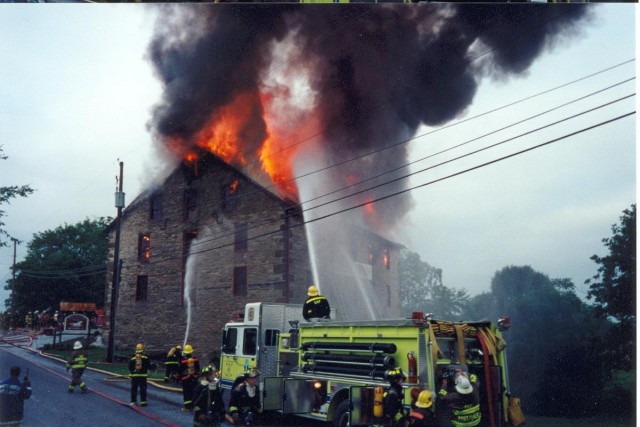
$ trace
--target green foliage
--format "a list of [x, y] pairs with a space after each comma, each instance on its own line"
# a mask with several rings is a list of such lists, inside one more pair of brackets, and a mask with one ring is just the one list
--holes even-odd
[[442, 280], [442, 270], [431, 266], [421, 260], [419, 254], [408, 252], [399, 259], [399, 269], [401, 292], [401, 305], [403, 313], [409, 313], [413, 311], [422, 311], [431, 313], [436, 318], [446, 320], [460, 320], [469, 299], [467, 290], [450, 288], [443, 285]]
[[[511, 392], [522, 398], [525, 413], [541, 415], [585, 415], [593, 402], [600, 398], [598, 388], [602, 386], [606, 376], [602, 371], [600, 361], [591, 354], [590, 346], [593, 336], [603, 332], [602, 323], [596, 321], [591, 311], [574, 293], [574, 286], [570, 279], [552, 279], [528, 266], [509, 266], [495, 273], [491, 285], [491, 292], [478, 295], [471, 300], [467, 314], [475, 318], [485, 317], [494, 320], [503, 315], [511, 316], [512, 329], [504, 334], [508, 345], [510, 384]], [[591, 394], [588, 399], [583, 394], [567, 390], [567, 384], [573, 384]], [[587, 368], [590, 372], [580, 372]]]
[[611, 360], [615, 360], [622, 365], [617, 367], [627, 370], [631, 370], [634, 364], [636, 327], [636, 312], [635, 308], [636, 296], [636, 207], [634, 203], [630, 209], [625, 209], [620, 219], [620, 224], [614, 224], [612, 228], [613, 236], [602, 240], [605, 245], [609, 250], [609, 255], [602, 257], [594, 255], [590, 258], [599, 265], [596, 276], [584, 283], [591, 285], [587, 297], [594, 300], [595, 313], [602, 319], [611, 319], [613, 323], [607, 341], [606, 353]]
[[[34, 191], [31, 187], [27, 185], [17, 186], [0, 186], [0, 207], [10, 202], [10, 200], [16, 197], [26, 197]], [[9, 246], [9, 240], [18, 240], [13, 238], [4, 228], [5, 224], [2, 217], [6, 217], [6, 213], [4, 209], [0, 209], [0, 247]], [[0, 145], [0, 160], [4, 160], [8, 157], [3, 154], [3, 149]]]
[[16, 283], [6, 304], [8, 311], [24, 314], [30, 310], [55, 309], [61, 301], [94, 302], [99, 306], [104, 305], [106, 265], [108, 253], [108, 242], [106, 228], [110, 221], [109, 217], [94, 220], [87, 219], [74, 225], [67, 225], [35, 234], [28, 246], [28, 251], [25, 260], [16, 265]]

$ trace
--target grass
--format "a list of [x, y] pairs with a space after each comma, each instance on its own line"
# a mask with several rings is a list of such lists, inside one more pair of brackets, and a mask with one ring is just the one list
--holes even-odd
[[[114, 359], [120, 362], [110, 363], [106, 361], [107, 357], [107, 350], [104, 348], [95, 348], [91, 347], [87, 349], [88, 355], [88, 367], [105, 371], [118, 375], [128, 376], [129, 373], [127, 360], [135, 353], [133, 349], [130, 353], [122, 354], [125, 353], [114, 354]], [[44, 353], [58, 358], [64, 360], [68, 360], [72, 351], [64, 350], [48, 349], [43, 351]], [[164, 377], [164, 367], [162, 363], [157, 361], [151, 361], [157, 365], [157, 372], [149, 372], [148, 378], [154, 380], [162, 380]]]

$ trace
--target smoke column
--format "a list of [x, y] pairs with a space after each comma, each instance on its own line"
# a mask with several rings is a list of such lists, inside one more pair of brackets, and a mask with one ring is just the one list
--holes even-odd
[[[481, 78], [504, 79], [525, 72], [545, 49], [557, 45], [587, 22], [593, 8], [582, 4], [547, 5], [533, 4], [439, 4], [339, 5], [254, 4], [178, 5], [160, 7], [154, 35], [147, 54], [164, 86], [163, 97], [154, 110], [148, 126], [156, 139], [181, 159], [195, 147], [209, 147], [224, 160], [248, 172], [254, 179], [277, 183], [360, 156], [308, 180], [302, 179], [277, 186], [281, 196], [303, 202], [308, 198], [344, 188], [408, 163], [407, 144], [370, 155], [364, 155], [410, 138], [421, 124], [440, 125], [457, 117], [471, 104]], [[378, 203], [354, 221], [381, 234], [393, 229], [413, 206], [408, 192], [389, 203]], [[405, 189], [405, 180], [370, 191], [330, 208], [334, 211]], [[367, 186], [383, 183], [401, 175], [401, 171], [367, 182]], [[317, 150], [321, 156], [302, 156], [310, 150]], [[222, 125], [233, 125], [233, 132], [219, 130]]]
[[[291, 43], [285, 66], [279, 72], [286, 79], [277, 90], [291, 92], [292, 88], [285, 86], [298, 75], [303, 75], [313, 95], [307, 114], [317, 118], [321, 143], [330, 164], [395, 143], [413, 135], [419, 124], [438, 125], [453, 119], [472, 102], [480, 77], [489, 74], [498, 79], [525, 71], [545, 47], [557, 42], [562, 34], [571, 34], [591, 9], [578, 4], [548, 6], [535, 4], [509, 5], [476, 4], [370, 5], [350, 5], [346, 7], [316, 7], [312, 5], [266, 5], [227, 4], [223, 5], [175, 5], [160, 9], [155, 35], [149, 47], [149, 57], [165, 87], [162, 101], [156, 106], [149, 124], [154, 136], [180, 155], [196, 145], [199, 133], [216, 113], [241, 93], [257, 94], [273, 88], [264, 87], [277, 59], [274, 49], [276, 44]], [[406, 149], [396, 149], [349, 163], [340, 168], [338, 186], [346, 186], [350, 180], [382, 172], [406, 163]], [[265, 100], [255, 95], [253, 110], [247, 113], [242, 133], [242, 152], [255, 160], [266, 135]], [[400, 220], [411, 206], [410, 195], [387, 205], [380, 215], [388, 221]], [[400, 190], [406, 183], [397, 183], [386, 192]], [[281, 119], [291, 128], [297, 121]]]

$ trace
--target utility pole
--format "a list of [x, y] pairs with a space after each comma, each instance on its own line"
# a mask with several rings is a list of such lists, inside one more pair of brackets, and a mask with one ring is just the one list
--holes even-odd
[[124, 206], [125, 195], [123, 191], [123, 162], [119, 162], [119, 171], [118, 188], [115, 194], [115, 205], [117, 209], [116, 225], [114, 249], [114, 256], [112, 286], [109, 330], [109, 336], [107, 354], [107, 362], [112, 363], [114, 354], [115, 323], [116, 315], [117, 302], [119, 291], [120, 274], [122, 263], [120, 259], [120, 236], [121, 230], [122, 210]]
[[15, 289], [15, 283], [16, 277], [15, 279], [16, 271], [16, 247], [18, 240], [14, 238], [12, 238], [13, 244], [13, 259], [12, 274], [11, 291], [13, 292]]

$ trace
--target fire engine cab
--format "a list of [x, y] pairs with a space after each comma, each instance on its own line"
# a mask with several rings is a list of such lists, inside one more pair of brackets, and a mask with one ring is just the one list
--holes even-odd
[[[379, 391], [389, 385], [384, 373], [399, 366], [406, 375], [404, 403], [408, 413], [413, 389], [429, 389], [436, 395], [444, 378], [450, 377], [456, 369], [462, 369], [478, 378], [482, 426], [500, 427], [508, 425], [508, 383], [506, 353], [502, 332], [509, 327], [509, 318], [501, 318], [496, 326], [489, 321], [471, 322], [450, 322], [435, 320], [422, 313], [413, 313], [410, 318], [360, 321], [332, 321], [307, 322], [302, 319], [302, 306], [293, 304], [251, 303], [246, 305], [243, 320], [228, 322], [224, 328], [220, 365], [222, 386], [230, 390], [238, 377], [253, 366], [261, 371], [260, 386], [263, 411], [274, 411], [327, 422], [335, 426], [378, 425], [382, 414]], [[434, 405], [437, 416], [437, 400]]]

